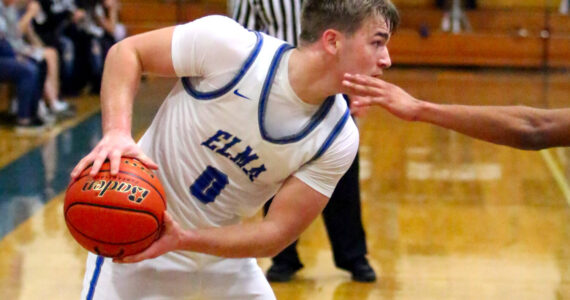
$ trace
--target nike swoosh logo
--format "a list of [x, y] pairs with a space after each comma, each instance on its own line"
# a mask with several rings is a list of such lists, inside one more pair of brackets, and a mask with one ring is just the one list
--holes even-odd
[[239, 97], [249, 100], [251, 100], [250, 98], [240, 93], [239, 92], [237, 88], [235, 91], [234, 89], [234, 94], [238, 96]]

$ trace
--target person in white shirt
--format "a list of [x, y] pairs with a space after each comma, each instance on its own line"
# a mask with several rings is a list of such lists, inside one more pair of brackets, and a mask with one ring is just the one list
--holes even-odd
[[[104, 136], [95, 148], [76, 165], [70, 176], [75, 179], [85, 167], [92, 164], [90, 175], [95, 175], [104, 161], [109, 158], [112, 175], [117, 174], [121, 156], [135, 157], [156, 170], [165, 189], [168, 205], [162, 236], [142, 253], [112, 260], [89, 253], [82, 296], [91, 299], [275, 299], [274, 295], [254, 257], [274, 256], [294, 240], [321, 213], [340, 178], [354, 159], [358, 146], [358, 132], [343, 97], [342, 75], [350, 72], [378, 76], [391, 65], [387, 44], [398, 19], [397, 9], [387, 0], [310, 0], [305, 2], [300, 47], [294, 48], [280, 40], [261, 33], [249, 31], [229, 18], [220, 16], [205, 17], [186, 24], [129, 37], [113, 46], [106, 61], [101, 94]], [[181, 77], [162, 105], [148, 130], [137, 145], [131, 135], [132, 106], [142, 72]], [[266, 217], [258, 223], [240, 223], [241, 218], [254, 215], [273, 194], [274, 201]]]

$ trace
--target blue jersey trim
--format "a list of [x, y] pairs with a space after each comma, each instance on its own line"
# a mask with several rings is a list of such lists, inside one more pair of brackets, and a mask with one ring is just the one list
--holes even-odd
[[313, 161], [317, 159], [322, 156], [327, 149], [328, 149], [339, 134], [343, 128], [349, 118], [350, 114], [350, 110], [347, 108], [344, 114], [340, 120], [337, 123], [330, 134], [315, 155], [309, 162]]
[[89, 291], [86, 298], [88, 300], [92, 300], [100, 273], [104, 260], [105, 259], [101, 256], [97, 256], [96, 265], [90, 284]]
[[270, 68], [262, 89], [258, 111], [259, 128], [263, 139], [270, 142], [278, 144], [285, 144], [299, 141], [310, 133], [325, 117], [334, 103], [335, 96], [331, 96], [326, 99], [315, 114], [311, 118], [308, 124], [297, 133], [280, 138], [272, 138], [264, 128], [265, 118], [265, 113], [269, 94], [280, 62], [285, 52], [292, 49], [294, 47], [288, 44], [283, 44], [277, 51], [270, 66]]
[[208, 100], [219, 97], [228, 92], [240, 81], [251, 66], [260, 52], [261, 47], [263, 43], [263, 37], [259, 32], [255, 32], [257, 40], [255, 47], [240, 69], [238, 73], [229, 83], [222, 87], [216, 90], [207, 92], [200, 92], [194, 88], [190, 81], [190, 77], [182, 77], [181, 80], [184, 87], [187, 93], [188, 93], [193, 97], [199, 100]]

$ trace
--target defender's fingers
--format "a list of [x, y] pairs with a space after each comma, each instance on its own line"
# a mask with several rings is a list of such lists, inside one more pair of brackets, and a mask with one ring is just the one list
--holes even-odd
[[343, 80], [342, 83], [343, 86], [351, 91], [351, 93], [362, 96], [378, 96], [382, 94], [382, 90], [379, 88], [347, 80]]
[[379, 87], [386, 83], [385, 81], [377, 77], [373, 77], [359, 74], [353, 74], [345, 73], [344, 75], [344, 79], [347, 80], [362, 84], [374, 86], [378, 86]]

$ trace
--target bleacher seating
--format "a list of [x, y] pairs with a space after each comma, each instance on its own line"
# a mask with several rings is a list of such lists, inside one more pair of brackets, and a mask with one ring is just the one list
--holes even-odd
[[[565, 68], [570, 67], [570, 16], [558, 14], [558, 1], [528, 0], [478, 0], [478, 9], [466, 12], [473, 31], [456, 34], [440, 31], [443, 12], [436, 8], [434, 0], [393, 0], [401, 12], [401, 26], [390, 42], [389, 47], [394, 64], [450, 66], [524, 67], [538, 68], [542, 67]], [[226, 0], [121, 0], [120, 20], [126, 25], [129, 36], [135, 34], [163, 27], [187, 22], [208, 14], [227, 14]], [[0, 111], [6, 110], [9, 100], [9, 89], [7, 84], [0, 84]]]
[[[440, 31], [443, 12], [436, 8], [434, 0], [393, 0], [400, 10], [402, 21], [400, 28], [389, 46], [394, 64], [470, 66], [513, 67], [570, 67], [570, 17], [558, 14], [558, 4], [553, 1], [531, 0], [478, 0], [478, 9], [466, 12], [473, 31], [454, 34]], [[135, 34], [158, 28], [186, 22], [210, 14], [226, 14], [226, 0], [123, 0], [120, 18], [127, 27], [129, 34]]]
[[226, 14], [226, 0], [191, 0], [122, 0], [122, 8], [120, 12], [120, 19], [126, 26], [129, 34], [136, 34], [159, 28], [187, 22], [209, 14]]
[[394, 0], [395, 4], [400, 8], [402, 22], [399, 30], [394, 36], [389, 46], [394, 64], [429, 65], [472, 66], [514, 67], [570, 67], [570, 16], [558, 14], [558, 3], [554, 1], [526, 0], [478, 0], [478, 9], [467, 11], [466, 14], [472, 28], [468, 33], [464, 31], [457, 34], [442, 32], [440, 29], [443, 12], [434, 6], [435, 1], [425, 0]]

